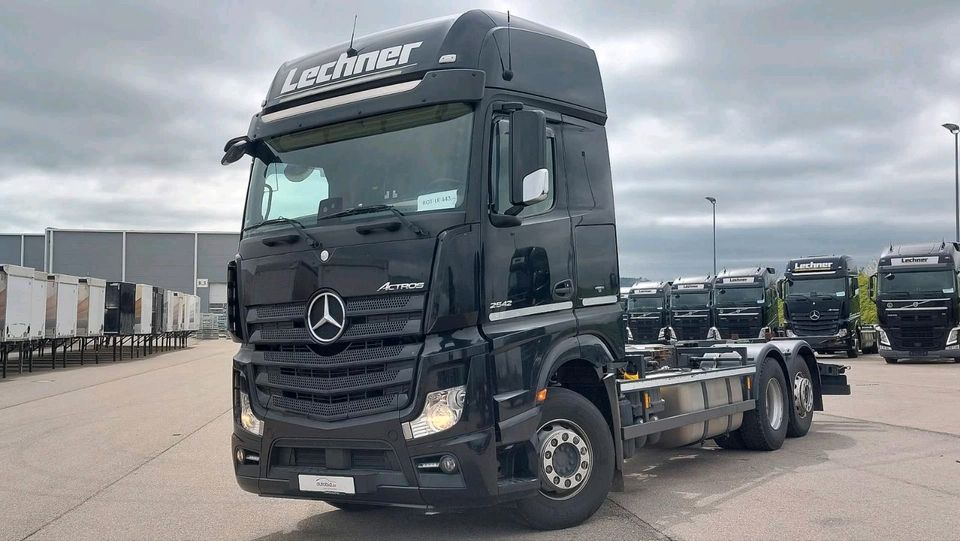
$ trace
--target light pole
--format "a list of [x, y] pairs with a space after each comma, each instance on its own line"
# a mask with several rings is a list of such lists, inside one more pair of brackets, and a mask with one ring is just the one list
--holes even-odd
[[717, 200], [713, 197], [708, 196], [704, 198], [712, 204], [713, 224], [713, 276], [716, 277], [717, 273], [717, 260], [716, 237], [716, 206]]
[[956, 223], [956, 241], [960, 243], [960, 145], [960, 141], [958, 141], [958, 134], [960, 134], [960, 125], [949, 123], [941, 125], [953, 134], [955, 138], [955, 201]]

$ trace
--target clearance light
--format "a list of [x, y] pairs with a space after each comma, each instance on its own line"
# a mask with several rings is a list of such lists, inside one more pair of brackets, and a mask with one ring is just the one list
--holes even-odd
[[402, 425], [405, 437], [409, 440], [434, 434], [447, 430], [455, 425], [460, 420], [463, 410], [465, 399], [465, 386], [458, 386], [443, 390], [431, 392], [427, 394], [423, 410], [417, 418]]
[[547, 398], [547, 389], [545, 388], [539, 390], [536, 395], [536, 402], [539, 403], [544, 403]]
[[644, 392], [642, 393], [643, 397], [643, 404], [645, 409], [650, 409], [651, 407], [651, 398], [649, 393], [648, 392]]
[[747, 390], [752, 390], [752, 378], [751, 376], [747, 376], [745, 379]]

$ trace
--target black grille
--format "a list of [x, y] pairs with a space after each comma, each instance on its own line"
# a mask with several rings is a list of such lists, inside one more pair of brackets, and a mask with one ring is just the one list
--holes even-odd
[[827, 336], [836, 334], [839, 330], [839, 312], [819, 312], [819, 319], [814, 320], [810, 319], [810, 312], [805, 312], [792, 315], [791, 325], [794, 333], [800, 336]]
[[634, 342], [641, 343], [652, 343], [658, 340], [660, 331], [663, 326], [660, 318], [651, 318], [647, 319], [631, 318], [628, 323], [631, 333]]
[[948, 329], [944, 327], [920, 326], [906, 326], [897, 328], [890, 328], [888, 335], [892, 342], [891, 346], [896, 348], [932, 350], [941, 349], [945, 346]]
[[399, 462], [394, 452], [389, 449], [345, 448], [335, 447], [325, 448], [276, 446], [271, 453], [273, 466], [302, 468], [309, 469], [395, 471], [400, 471]]
[[390, 411], [406, 406], [411, 398], [417, 357], [422, 346], [421, 324], [424, 298], [422, 294], [396, 294], [344, 299], [346, 307], [346, 329], [340, 339], [330, 346], [313, 343], [304, 322], [305, 302], [248, 307], [247, 321], [252, 343], [258, 348], [252, 359], [255, 385], [260, 403], [274, 410], [329, 421]]
[[758, 319], [754, 318], [734, 317], [727, 317], [719, 316], [717, 326], [722, 339], [748, 339], [757, 338], [760, 333], [761, 326]]
[[681, 340], [705, 340], [710, 329], [709, 318], [705, 315], [702, 317], [683, 317], [675, 314], [672, 322], [672, 326], [677, 335], [677, 338]]

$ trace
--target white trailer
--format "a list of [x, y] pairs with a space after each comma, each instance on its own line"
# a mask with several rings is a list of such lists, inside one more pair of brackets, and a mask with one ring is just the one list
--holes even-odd
[[76, 337], [94, 337], [103, 335], [105, 304], [105, 292], [106, 280], [90, 277], [81, 277], [78, 281], [77, 326]]
[[189, 331], [199, 331], [200, 321], [200, 297], [196, 295], [186, 294], [185, 297], [185, 321], [184, 330]]
[[164, 309], [165, 315], [164, 332], [172, 332], [181, 330], [182, 314], [182, 293], [171, 290], [166, 290], [164, 301], [165, 305]]
[[136, 284], [136, 290], [134, 316], [134, 334], [151, 334], [155, 331], [152, 327], [153, 305], [153, 287], [145, 284]]
[[45, 334], [47, 338], [64, 338], [76, 336], [77, 324], [78, 284], [79, 286], [79, 277], [62, 274], [49, 274], [47, 282], [47, 293]]
[[31, 301], [29, 336], [29, 340], [38, 340], [45, 337], [47, 294], [47, 282], [48, 276], [45, 271], [33, 270], [32, 278]]
[[33, 277], [33, 269], [12, 265], [0, 265], [0, 342], [22, 341], [29, 339], [31, 319], [31, 297]]

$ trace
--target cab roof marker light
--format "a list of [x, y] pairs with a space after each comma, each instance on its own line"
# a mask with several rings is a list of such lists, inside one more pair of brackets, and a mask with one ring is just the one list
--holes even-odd
[[400, 93], [413, 90], [420, 84], [421, 80], [409, 81], [366, 90], [317, 101], [262, 115], [263, 122], [272, 122], [299, 115], [366, 100]]

